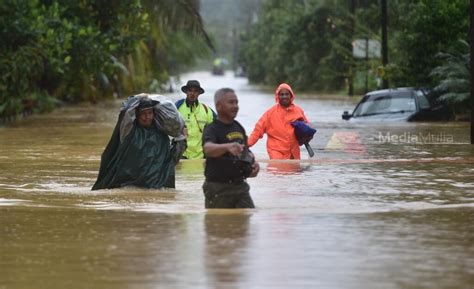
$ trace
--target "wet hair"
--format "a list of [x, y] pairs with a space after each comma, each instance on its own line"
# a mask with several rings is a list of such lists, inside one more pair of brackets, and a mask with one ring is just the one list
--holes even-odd
[[217, 106], [217, 104], [227, 93], [235, 93], [235, 91], [233, 89], [229, 88], [221, 88], [215, 92], [214, 98], [214, 102]]

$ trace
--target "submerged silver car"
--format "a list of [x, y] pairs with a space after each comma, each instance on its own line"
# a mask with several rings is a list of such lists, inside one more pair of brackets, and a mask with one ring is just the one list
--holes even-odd
[[355, 121], [412, 121], [435, 120], [439, 120], [446, 117], [446, 112], [441, 106], [433, 108], [428, 98], [428, 90], [417, 88], [396, 88], [392, 89], [378, 90], [366, 94], [355, 108], [351, 115], [345, 110], [341, 119]]

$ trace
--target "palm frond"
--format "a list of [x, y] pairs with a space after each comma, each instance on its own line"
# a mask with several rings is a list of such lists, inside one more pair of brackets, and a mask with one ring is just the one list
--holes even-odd
[[430, 76], [435, 77], [439, 79], [439, 84], [434, 89], [439, 95], [438, 99], [453, 104], [457, 104], [468, 101], [470, 98], [470, 49], [469, 45], [465, 40], [459, 41], [462, 51], [457, 51], [453, 53], [440, 53], [436, 56], [442, 59], [442, 64], [431, 71]]
[[441, 95], [438, 99], [442, 101], [446, 101], [453, 104], [465, 102], [465, 101], [469, 100], [470, 96], [470, 94], [469, 92], [459, 93], [455, 93], [449, 92], [451, 93], [446, 93]]
[[470, 82], [468, 79], [452, 78], [448, 78], [441, 81], [438, 86], [435, 87], [435, 90], [440, 91], [451, 91], [455, 92], [464, 91], [468, 91], [469, 89]]

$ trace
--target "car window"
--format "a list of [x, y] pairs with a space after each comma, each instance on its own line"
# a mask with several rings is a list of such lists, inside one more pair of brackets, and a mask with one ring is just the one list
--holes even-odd
[[382, 95], [372, 95], [368, 97], [364, 98], [363, 102], [359, 104], [354, 113], [354, 116], [360, 116], [367, 115], [391, 113], [408, 112], [415, 111], [416, 107], [415, 100], [412, 94], [410, 92], [406, 93], [402, 93]]
[[417, 91], [416, 96], [420, 109], [428, 109], [430, 108], [430, 104], [426, 97], [422, 91]]
[[376, 98], [372, 101], [368, 102], [367, 111], [369, 113], [380, 112], [389, 110], [389, 109], [391, 105], [391, 98], [387, 96], [382, 96], [384, 97], [378, 97]]

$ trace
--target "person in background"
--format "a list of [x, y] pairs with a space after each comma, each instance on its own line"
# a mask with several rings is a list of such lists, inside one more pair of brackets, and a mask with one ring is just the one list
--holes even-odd
[[237, 114], [239, 109], [237, 97], [233, 89], [227, 88], [221, 88], [215, 94], [214, 99], [218, 116], [213, 122], [205, 127], [203, 137], [203, 149], [206, 160], [205, 165], [205, 181], [203, 185], [203, 192], [205, 196], [205, 208], [255, 208], [254, 203], [249, 192], [250, 188], [245, 178], [257, 176], [259, 169], [259, 165], [255, 160], [252, 152], [248, 149], [246, 132], [240, 123], [235, 120]]
[[302, 109], [294, 103], [295, 95], [290, 85], [283, 83], [276, 88], [275, 95], [275, 101], [277, 102], [262, 115], [256, 124], [254, 129], [250, 135], [248, 141], [249, 146], [252, 147], [265, 134], [267, 134], [267, 152], [270, 159], [300, 159], [300, 146], [294, 132], [293, 122], [298, 121], [309, 122]]
[[187, 148], [183, 154], [183, 158], [188, 159], [203, 159], [202, 138], [203, 132], [205, 125], [212, 122], [216, 116], [213, 110], [204, 104], [198, 101], [199, 96], [205, 92], [197, 80], [189, 80], [186, 85], [182, 86], [181, 90], [186, 94], [186, 98], [181, 99], [176, 102], [176, 106], [185, 121], [187, 136]]
[[[107, 189], [128, 186], [133, 186], [149, 188], [175, 187], [175, 171], [177, 146], [171, 147], [169, 135], [163, 131], [163, 127], [159, 127], [156, 117], [157, 112], [155, 107], [159, 102], [145, 96], [131, 96], [123, 105], [116, 125], [111, 138], [101, 157], [100, 169], [97, 179], [91, 190]], [[176, 136], [184, 126], [183, 121], [171, 101], [170, 106], [175, 112]], [[166, 119], [167, 123], [172, 123], [173, 119]], [[176, 142], [183, 142], [184, 138]]]

